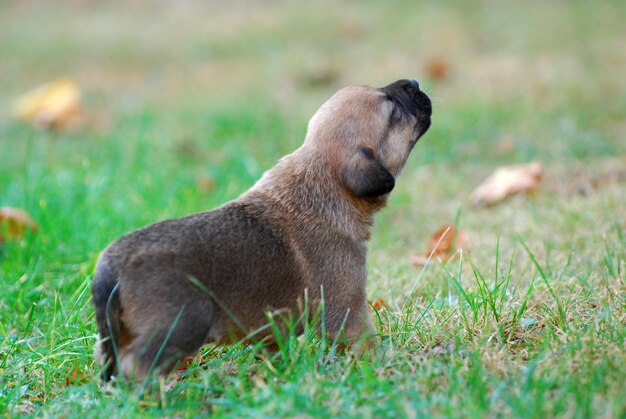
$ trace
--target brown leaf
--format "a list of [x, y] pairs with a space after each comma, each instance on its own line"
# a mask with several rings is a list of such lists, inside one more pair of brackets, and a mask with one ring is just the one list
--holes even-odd
[[200, 176], [196, 178], [196, 183], [199, 189], [204, 192], [208, 193], [212, 192], [215, 188], [215, 183], [213, 179], [209, 177]]
[[176, 371], [177, 374], [181, 374], [185, 372], [193, 363], [194, 361], [194, 357], [187, 357], [181, 362]]
[[388, 307], [388, 305], [386, 301], [381, 297], [377, 297], [372, 303], [373, 308], [377, 311], [381, 310], [382, 307]]
[[0, 207], [0, 241], [4, 241], [6, 239], [17, 239], [23, 236], [26, 230], [29, 229], [36, 232], [39, 228], [37, 223], [24, 211], [20, 209], [11, 207]]
[[18, 98], [14, 105], [14, 113], [17, 118], [41, 127], [55, 129], [63, 129], [75, 122], [82, 113], [81, 100], [81, 94], [77, 84], [71, 78], [61, 78], [40, 86]]
[[471, 201], [474, 206], [483, 205], [492, 205], [505, 199], [511, 195], [534, 192], [537, 188], [543, 173], [543, 166], [538, 161], [526, 164], [502, 167], [498, 168], [493, 174], [477, 187], [470, 197]]
[[425, 71], [428, 76], [431, 80], [439, 81], [445, 79], [449, 74], [449, 63], [441, 57], [433, 57], [426, 61], [425, 66]]
[[434, 259], [441, 258], [448, 259], [458, 248], [467, 249], [467, 239], [468, 235], [465, 230], [458, 230], [452, 225], [444, 225], [432, 235], [427, 253], [415, 255], [411, 257], [411, 263], [415, 266], [424, 266], [427, 262], [432, 253]]
[[454, 247], [456, 232], [454, 226], [450, 225], [445, 225], [439, 229], [431, 238], [430, 244], [427, 252], [427, 256], [434, 252], [435, 255], [446, 254], [451, 253]]
[[76, 364], [67, 376], [66, 375], [65, 382], [65, 386], [75, 385], [83, 383], [87, 381], [91, 378], [90, 375], [83, 371], [80, 371]]

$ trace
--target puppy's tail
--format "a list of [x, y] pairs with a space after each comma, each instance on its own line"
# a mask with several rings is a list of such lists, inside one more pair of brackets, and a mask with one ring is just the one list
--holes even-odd
[[98, 364], [100, 365], [102, 377], [104, 381], [110, 381], [111, 377], [116, 374], [117, 368], [117, 359], [116, 355], [118, 342], [120, 337], [120, 306], [118, 288], [118, 281], [116, 276], [112, 269], [105, 253], [99, 260], [95, 271], [92, 288], [92, 298], [95, 308], [95, 316], [99, 335], [95, 350], [95, 357]]

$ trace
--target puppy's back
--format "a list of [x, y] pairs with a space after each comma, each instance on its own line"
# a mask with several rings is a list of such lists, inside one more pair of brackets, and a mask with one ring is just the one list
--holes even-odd
[[197, 337], [191, 346], [199, 346], [208, 341], [222, 341], [234, 337], [241, 337], [250, 331], [266, 324], [267, 319], [260, 307], [267, 309], [295, 308], [303, 283], [303, 274], [285, 233], [279, 223], [274, 220], [276, 209], [269, 210], [258, 203], [235, 201], [215, 210], [157, 223], [124, 236], [107, 248], [97, 266], [92, 290], [100, 339], [99, 348], [101, 364], [109, 360], [109, 367], [103, 370], [105, 380], [116, 373], [115, 352], [124, 352], [124, 345], [137, 337], [143, 329], [160, 329], [170, 327], [184, 307], [189, 314], [191, 306], [195, 310], [183, 324], [193, 329], [179, 334]]

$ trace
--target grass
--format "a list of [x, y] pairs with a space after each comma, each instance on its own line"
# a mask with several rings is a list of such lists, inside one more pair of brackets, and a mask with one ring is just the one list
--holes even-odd
[[[625, 7], [617, 2], [479, 3], [475, 6], [453, 1], [445, 3], [328, 3], [323, 7], [286, 2], [247, 6], [245, 13], [235, 6], [111, 4], [55, 5], [5, 1], [0, 9], [0, 204], [23, 208], [38, 221], [41, 231], [0, 246], [0, 411], [9, 416], [205, 416], [414, 416], [625, 417], [626, 411], [624, 348], [626, 344], [625, 126], [626, 82], [621, 76], [626, 55]], [[368, 258], [368, 298], [385, 301], [380, 310], [370, 312], [382, 342], [372, 358], [336, 354], [332, 344], [308, 332], [303, 337], [285, 336], [280, 353], [270, 356], [253, 347], [205, 347], [179, 383], [155, 382], [144, 393], [124, 385], [100, 386], [92, 355], [96, 329], [90, 299], [91, 274], [100, 250], [120, 235], [155, 221], [213, 208], [245, 191], [276, 160], [301, 144], [310, 114], [339, 86], [358, 83], [381, 85], [405, 76], [418, 78], [435, 103], [432, 130], [419, 142], [385, 210], [378, 215]], [[84, 89], [87, 123], [74, 132], [50, 134], [11, 120], [10, 101], [33, 86], [62, 74], [74, 75]], [[467, 196], [497, 165], [542, 160], [546, 172], [540, 190], [532, 197], [518, 197], [492, 208], [472, 209]], [[442, 225], [452, 223], [469, 233], [469, 248], [446, 262], [433, 261], [423, 269], [411, 266], [410, 257], [425, 250], [432, 234]], [[425, 69], [432, 58], [445, 59], [450, 75], [442, 81], [428, 79]]]

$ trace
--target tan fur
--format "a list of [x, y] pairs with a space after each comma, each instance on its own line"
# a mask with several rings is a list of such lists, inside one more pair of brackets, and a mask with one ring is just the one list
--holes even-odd
[[[101, 341], [97, 353], [106, 379], [118, 373], [118, 366], [124, 375], [142, 379], [153, 368], [164, 373], [172, 370], [184, 358], [193, 354], [205, 342], [225, 343], [250, 336], [251, 331], [262, 329], [267, 322], [267, 311], [297, 311], [306, 293], [314, 311], [324, 295], [326, 320], [325, 329], [333, 336], [342, 331], [350, 342], [373, 333], [366, 306], [366, 245], [375, 212], [385, 205], [388, 194], [401, 171], [417, 138], [425, 132], [430, 123], [430, 100], [416, 88], [416, 82], [399, 81], [383, 88], [349, 87], [341, 90], [325, 103], [311, 119], [304, 143], [299, 149], [283, 158], [241, 197], [215, 210], [153, 225], [125, 236], [107, 248], [98, 264], [94, 280], [93, 295]], [[271, 339], [271, 330], [255, 334], [254, 339]], [[116, 349], [121, 359], [114, 359]]]

